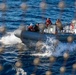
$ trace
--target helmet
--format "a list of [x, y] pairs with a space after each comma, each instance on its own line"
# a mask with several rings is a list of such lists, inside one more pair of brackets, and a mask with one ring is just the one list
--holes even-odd
[[31, 24], [30, 22], [30, 26], [33, 26], [32, 22]]

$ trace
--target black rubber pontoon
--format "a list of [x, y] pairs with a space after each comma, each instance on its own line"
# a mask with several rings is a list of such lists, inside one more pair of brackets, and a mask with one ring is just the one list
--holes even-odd
[[24, 42], [25, 39], [28, 40], [26, 39], [31, 40], [37, 40], [35, 41], [41, 40], [46, 41], [47, 37], [54, 37], [59, 40], [62, 41], [67, 41], [67, 38], [70, 36], [72, 36], [75, 41], [76, 39], [76, 34], [64, 33], [66, 34], [61, 33], [63, 34], [56, 34], [44, 33], [34, 32], [26, 31], [22, 31], [22, 32], [18, 34], [19, 33], [15, 33], [16, 36], [20, 38], [22, 38], [20, 39]]

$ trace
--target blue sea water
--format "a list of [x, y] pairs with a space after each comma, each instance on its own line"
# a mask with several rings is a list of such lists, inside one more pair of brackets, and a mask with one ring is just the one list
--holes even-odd
[[[4, 68], [3, 71], [0, 72], [0, 75], [16, 75], [17, 71], [15, 65], [15, 64], [18, 60], [22, 61], [23, 66], [22, 68], [26, 73], [27, 71], [27, 75], [31, 75], [34, 71], [35, 67], [33, 64], [33, 60], [37, 57], [35, 56], [31, 56], [30, 54], [35, 52], [36, 53], [35, 47], [30, 47], [28, 46], [32, 44], [35, 42], [26, 43], [27, 48], [28, 49], [23, 52], [19, 53], [18, 50], [15, 45], [16, 44], [19, 42], [21, 42], [19, 38], [18, 40], [13, 34], [14, 30], [16, 30], [23, 22], [25, 25], [29, 25], [31, 23], [35, 24], [37, 23], [41, 23], [45, 22], [46, 18], [51, 18], [52, 23], [54, 24], [57, 19], [59, 18], [60, 14], [60, 9], [58, 8], [58, 4], [60, 0], [46, 0], [47, 6], [46, 10], [45, 10], [44, 14], [39, 5], [42, 0], [5, 0], [5, 2], [7, 6], [7, 8], [5, 12], [0, 11], [0, 25], [6, 24], [5, 25], [7, 29], [7, 33], [9, 31], [11, 35], [3, 36], [0, 37], [4, 39], [1, 39], [3, 43], [7, 44], [7, 46], [5, 46], [4, 53], [0, 54], [0, 64], [2, 64]], [[53, 38], [49, 38], [49, 40], [47, 40], [44, 45], [46, 46], [46, 51], [48, 50], [52, 51], [51, 50], [55, 48], [56, 51], [51, 54], [55, 56], [56, 56], [56, 61], [51, 67], [49, 60], [50, 59], [46, 56], [44, 57], [39, 57], [40, 59], [40, 63], [38, 67], [37, 65], [37, 68], [36, 75], [45, 75], [46, 71], [50, 70], [51, 72], [52, 70], [53, 75], [60, 75], [60, 67], [63, 66], [64, 60], [62, 56], [65, 51], [68, 50], [69, 50], [70, 56], [65, 66], [66, 68], [66, 73], [65, 71], [64, 75], [72, 75], [72, 66], [76, 61], [76, 43], [74, 42], [70, 44], [64, 42], [64, 43], [59, 41], [59, 43], [57, 47], [56, 48], [51, 44], [49, 44], [49, 41], [50, 39], [50, 43], [52, 41], [51, 39]], [[63, 25], [68, 23], [69, 24], [72, 22], [70, 21], [74, 19], [75, 10], [75, 6], [74, 5], [75, 0], [65, 0], [63, 1], [67, 4], [66, 5], [62, 14], [61, 20], [63, 24]], [[25, 2], [27, 4], [28, 8], [26, 11], [23, 11], [20, 7], [21, 3], [22, 3]], [[0, 3], [4, 2], [2, 1], [4, 0], [0, 0]], [[44, 18], [43, 20], [42, 16], [43, 14]], [[4, 24], [3, 21], [3, 16], [4, 18]], [[4, 14], [4, 16], [1, 15]], [[50, 52], [49, 54], [51, 55]], [[56, 40], [55, 38], [54, 40]], [[76, 75], [76, 73], [74, 74]]]

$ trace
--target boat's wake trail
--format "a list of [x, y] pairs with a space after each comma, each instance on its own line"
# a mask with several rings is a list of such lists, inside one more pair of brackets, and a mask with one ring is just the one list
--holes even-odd
[[[30, 54], [34, 56], [41, 56], [41, 57], [50, 57], [51, 55], [54, 55], [54, 56], [62, 56], [64, 52], [66, 52], [68, 50], [68, 51], [74, 51], [76, 49], [76, 43], [74, 42], [69, 44], [69, 43], [63, 43], [63, 42], [61, 42], [56, 39], [54, 37], [49, 37], [47, 36], [47, 38], [45, 42], [39, 41], [36, 43], [36, 40], [34, 45], [34, 41], [33, 42], [29, 42], [28, 45], [30, 45], [28, 46], [29, 47], [29, 46], [32, 47], [32, 44], [35, 47], [36, 46], [36, 48], [35, 48], [36, 50], [35, 50], [35, 53]], [[5, 36], [3, 36], [0, 38], [0, 43], [4, 44], [4, 45], [6, 45], [6, 46], [11, 46], [11, 45], [14, 45], [19, 43], [22, 43], [22, 41], [21, 41], [22, 40], [14, 35], [14, 32], [7, 32], [7, 34]], [[26, 43], [27, 44], [27, 43]], [[39, 52], [38, 51], [39, 51]], [[38, 53], [37, 53], [38, 52]]]
[[19, 39], [21, 38], [16, 37], [14, 34], [14, 32], [7, 32], [5, 35], [0, 38], [0, 43], [6, 45], [13, 45], [18, 43], [22, 43], [23, 42]]
[[75, 42], [71, 43], [63, 43], [52, 37], [53, 38], [47, 37], [47, 40], [46, 41], [42, 43], [42, 47], [40, 49], [41, 52], [32, 54], [34, 56], [47, 57], [49, 57], [53, 55], [54, 56], [59, 57], [57, 56], [62, 56], [64, 52], [68, 51], [71, 52], [69, 51], [74, 51], [76, 48], [76, 43]]

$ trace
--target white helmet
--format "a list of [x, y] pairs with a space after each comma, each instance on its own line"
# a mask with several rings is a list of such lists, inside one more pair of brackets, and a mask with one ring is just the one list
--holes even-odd
[[30, 26], [33, 26], [32, 22], [31, 24], [30, 22]]

